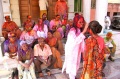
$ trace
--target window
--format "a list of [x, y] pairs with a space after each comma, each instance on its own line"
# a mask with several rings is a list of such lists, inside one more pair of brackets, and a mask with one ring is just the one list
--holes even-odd
[[96, 8], [96, 0], [91, 0], [91, 8], [94, 9]]
[[81, 12], [82, 10], [82, 0], [74, 0], [74, 12]]
[[114, 11], [113, 16], [117, 15], [117, 12], [115, 12]]

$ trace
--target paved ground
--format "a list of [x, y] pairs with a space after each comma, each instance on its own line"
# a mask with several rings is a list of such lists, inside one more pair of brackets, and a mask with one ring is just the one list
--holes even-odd
[[[106, 62], [106, 66], [103, 72], [105, 73], [105, 77], [102, 79], [120, 79], [120, 57], [118, 60], [117, 58], [114, 62], [108, 61]], [[40, 79], [70, 79], [67, 77], [69, 76], [64, 73], [61, 73], [61, 70], [59, 70], [55, 69], [57, 70], [52, 70], [54, 73], [54, 74], [50, 76], [46, 76], [43, 78], [37, 78]], [[76, 77], [79, 78], [80, 74], [82, 70], [82, 67], [81, 67], [78, 72]], [[57, 73], [55, 73], [55, 72], [56, 72]]]
[[[118, 55], [115, 55], [115, 59], [117, 59], [113, 62], [107, 60], [106, 65], [106, 67], [104, 69], [105, 77], [102, 79], [120, 79], [120, 54], [116, 54]], [[40, 79], [69, 79], [67, 74], [63, 73], [62, 74], [60, 69], [52, 69], [51, 71], [52, 75], [51, 76], [47, 76], [47, 75], [48, 74], [44, 73], [45, 76], [41, 78], [37, 78]], [[2, 69], [3, 68], [0, 64], [0, 79], [9, 79], [4, 77], [7, 77], [8, 74], [11, 74], [9, 72]], [[79, 79], [81, 71], [82, 71], [82, 62], [81, 65], [76, 77]], [[64, 56], [62, 56], [63, 61], [64, 60]], [[64, 40], [63, 42], [65, 42]], [[4, 74], [5, 73], [7, 74]]]

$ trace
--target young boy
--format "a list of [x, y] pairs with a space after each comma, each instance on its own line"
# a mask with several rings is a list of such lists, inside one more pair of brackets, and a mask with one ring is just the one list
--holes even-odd
[[116, 45], [112, 38], [112, 33], [110, 32], [109, 31], [106, 35], [105, 39], [104, 37], [105, 44], [107, 48], [110, 53], [109, 57], [108, 58], [109, 60], [114, 61], [113, 57], [114, 57], [116, 49]]

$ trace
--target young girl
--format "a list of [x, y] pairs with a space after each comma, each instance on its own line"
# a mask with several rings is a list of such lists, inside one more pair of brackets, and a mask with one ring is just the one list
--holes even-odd
[[73, 23], [73, 28], [71, 28], [68, 34], [67, 41], [65, 45], [65, 61], [63, 65], [62, 72], [66, 69], [66, 73], [69, 74], [69, 78], [71, 79], [75, 79], [76, 74], [78, 69], [79, 69], [80, 60], [81, 56], [81, 52], [83, 52], [84, 48], [84, 42], [85, 36], [83, 35], [86, 31], [87, 27], [86, 25], [84, 29], [81, 33], [81, 28], [83, 28], [85, 24], [84, 18], [82, 16], [80, 17], [73, 22], [74, 24]]
[[81, 79], [102, 79], [103, 72], [101, 71], [103, 70], [104, 56], [105, 50], [104, 50], [105, 48], [104, 39], [97, 34], [100, 33], [102, 29], [102, 26], [98, 23], [100, 22], [95, 21], [91, 21], [93, 22], [90, 22], [88, 28], [88, 32], [90, 33], [90, 37], [86, 39], [86, 49], [84, 54], [83, 52], [83, 57], [84, 61], [82, 74], [80, 78]]

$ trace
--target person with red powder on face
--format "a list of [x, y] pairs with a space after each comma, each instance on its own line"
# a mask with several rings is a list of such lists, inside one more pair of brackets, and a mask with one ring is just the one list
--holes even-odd
[[[81, 54], [84, 50], [85, 45], [84, 40], [85, 38], [84, 33], [86, 32], [88, 25], [87, 27], [87, 23], [85, 27], [85, 22], [83, 17], [81, 16], [79, 17], [74, 17], [79, 19], [74, 20], [73, 24], [73, 28], [71, 28], [68, 34], [67, 41], [65, 45], [65, 61], [63, 65], [62, 72], [65, 70], [66, 70], [66, 73], [69, 74], [69, 79], [75, 79], [75, 78], [77, 71], [79, 68], [81, 56]], [[84, 28], [83, 31], [80, 29]]]

